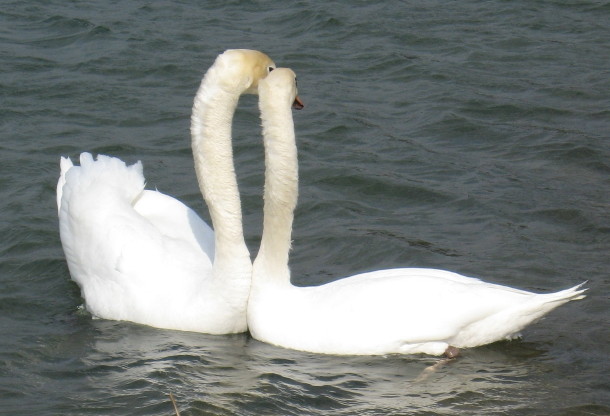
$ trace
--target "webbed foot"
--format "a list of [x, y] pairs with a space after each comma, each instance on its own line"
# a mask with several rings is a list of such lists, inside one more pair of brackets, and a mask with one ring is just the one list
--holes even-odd
[[446, 358], [452, 359], [458, 357], [460, 353], [460, 350], [457, 348], [452, 346], [448, 346], [445, 351], [444, 354]]

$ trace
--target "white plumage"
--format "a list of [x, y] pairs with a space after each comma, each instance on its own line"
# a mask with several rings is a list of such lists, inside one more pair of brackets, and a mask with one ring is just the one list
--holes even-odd
[[196, 171], [200, 187], [210, 210], [215, 232], [190, 209], [179, 201], [160, 192], [145, 190], [141, 162], [130, 166], [115, 158], [99, 155], [96, 161], [88, 152], [80, 155], [80, 166], [73, 166], [69, 159], [62, 158], [57, 190], [60, 236], [72, 278], [80, 286], [87, 310], [99, 318], [131, 321], [158, 327], [218, 334], [240, 332], [247, 330], [246, 310], [251, 278], [251, 261], [244, 241], [241, 210], [231, 151], [231, 122], [240, 95], [245, 92], [256, 92], [258, 81], [275, 66], [268, 56], [257, 51], [229, 50], [219, 56], [206, 74], [197, 93], [193, 107], [191, 132]]
[[252, 288], [248, 308], [248, 324], [253, 337], [283, 347], [320, 353], [347, 354], [425, 353], [434, 355], [455, 354], [454, 348], [473, 347], [517, 336], [521, 330], [555, 308], [569, 301], [585, 297], [580, 285], [556, 293], [538, 294], [490, 283], [442, 270], [408, 268], [381, 270], [360, 274], [315, 287], [296, 287], [291, 284], [288, 263], [293, 215], [298, 193], [298, 165], [293, 123], [290, 105], [296, 96], [295, 74], [288, 69], [277, 69], [259, 84], [261, 116], [263, 122], [266, 157], [264, 225], [261, 247], [253, 266]]

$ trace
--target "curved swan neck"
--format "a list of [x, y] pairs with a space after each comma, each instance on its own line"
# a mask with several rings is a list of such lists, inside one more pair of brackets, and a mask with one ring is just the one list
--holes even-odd
[[249, 261], [249, 254], [243, 236], [242, 215], [238, 188], [233, 161], [232, 142], [231, 137], [233, 117], [240, 95], [244, 91], [233, 91], [222, 88], [220, 77], [213, 66], [206, 74], [196, 95], [192, 111], [191, 124], [192, 147], [197, 177], [202, 194], [209, 208], [215, 234], [215, 252], [214, 269], [229, 267], [230, 262], [245, 256]]
[[260, 106], [265, 148], [265, 159], [264, 224], [260, 250], [255, 263], [255, 269], [262, 268], [264, 273], [254, 273], [253, 278], [280, 279], [289, 282], [288, 259], [291, 242], [291, 231], [298, 194], [298, 163], [292, 114], [290, 107], [276, 102], [269, 102], [261, 92]]

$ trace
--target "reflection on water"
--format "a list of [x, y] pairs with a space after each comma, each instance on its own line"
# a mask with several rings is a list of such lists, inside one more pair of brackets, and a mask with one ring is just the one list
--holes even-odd
[[537, 361], [547, 353], [536, 345], [515, 341], [464, 351], [459, 359], [449, 360], [421, 356], [351, 357], [316, 355], [278, 348], [255, 341], [244, 334], [220, 337], [154, 329], [132, 324], [94, 320], [88, 336], [71, 340], [72, 373], [81, 373], [71, 383], [66, 403], [59, 405], [58, 410], [66, 411], [78, 406], [109, 414], [114, 405], [105, 408], [104, 403], [138, 402], [142, 413], [168, 405], [167, 394], [172, 392], [182, 410], [228, 414], [322, 414], [331, 411], [336, 414], [368, 414], [403, 411], [415, 414], [433, 412], [450, 415], [478, 409], [495, 409], [497, 414], [534, 405], [539, 399], [536, 373], [543, 370], [543, 362]]

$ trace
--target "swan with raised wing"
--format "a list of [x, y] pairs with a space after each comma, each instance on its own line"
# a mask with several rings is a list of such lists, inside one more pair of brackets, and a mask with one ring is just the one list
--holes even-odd
[[260, 249], [253, 265], [252, 287], [248, 307], [248, 325], [253, 338], [279, 346], [316, 353], [369, 355], [395, 353], [423, 353], [453, 357], [463, 348], [473, 347], [515, 337], [525, 327], [566, 302], [584, 297], [581, 284], [555, 293], [539, 294], [490, 283], [443, 270], [410, 268], [380, 270], [348, 277], [318, 286], [298, 287], [291, 284], [288, 263], [293, 217], [298, 191], [298, 164], [291, 105], [297, 96], [296, 77], [290, 69], [277, 68], [259, 83], [259, 104], [263, 126], [266, 164], [264, 198], [264, 226]]
[[232, 119], [241, 93], [257, 93], [258, 82], [275, 67], [273, 61], [261, 52], [249, 50], [229, 50], [219, 55], [204, 77], [194, 100], [191, 121], [192, 147], [199, 186], [210, 211], [214, 231], [189, 208], [176, 199], [156, 191], [145, 190], [141, 162], [128, 166], [117, 158], [98, 156], [96, 160], [88, 153], [81, 154], [79, 166], [74, 166], [69, 158], [62, 158], [57, 190], [60, 236], [72, 279], [80, 286], [87, 310], [99, 318], [131, 321], [156, 327], [219, 334], [243, 332], [247, 330], [246, 311], [251, 279], [251, 260], [244, 240], [240, 201], [234, 169], [231, 138]]

